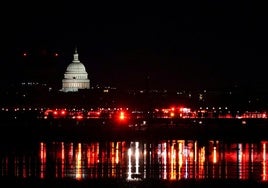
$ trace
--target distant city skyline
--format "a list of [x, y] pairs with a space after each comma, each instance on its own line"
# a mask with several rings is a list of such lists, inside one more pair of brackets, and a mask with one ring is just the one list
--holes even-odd
[[[89, 79], [95, 84], [112, 85], [118, 87], [124, 87], [145, 88], [149, 86], [153, 88], [187, 88], [191, 89], [200, 88], [219, 88], [237, 85], [253, 87], [266, 87], [268, 81], [267, 72], [264, 65], [268, 62], [267, 47], [267, 30], [264, 26], [267, 18], [262, 8], [250, 2], [217, 2], [203, 3], [183, 3], [175, 7], [164, 5], [155, 9], [143, 9], [139, 6], [129, 5], [124, 9], [119, 9], [116, 5], [112, 5], [108, 8], [97, 5], [66, 4], [56, 5], [45, 4], [41, 7], [33, 5], [34, 8], [29, 8], [26, 3], [16, 10], [19, 17], [10, 21], [3, 20], [3, 30], [1, 50], [3, 54], [0, 63], [4, 70], [1, 74], [1, 79], [6, 82], [13, 81], [19, 81], [23, 79], [36, 79], [45, 82], [51, 82], [60, 86], [66, 66], [72, 61], [72, 53], [76, 44], [78, 48], [81, 62], [87, 67]], [[28, 53], [28, 57], [23, 57], [24, 52]], [[59, 57], [54, 57], [56, 52]]]

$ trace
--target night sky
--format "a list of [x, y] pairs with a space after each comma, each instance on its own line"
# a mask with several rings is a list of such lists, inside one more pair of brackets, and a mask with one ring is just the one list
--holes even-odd
[[[79, 2], [66, 4], [43, 2], [38, 1], [38, 5], [24, 2], [15, 6], [7, 4], [1, 14], [1, 51], [3, 55], [0, 61], [2, 70], [1, 77], [2, 81], [38, 80], [44, 82], [50, 82], [60, 86], [66, 66], [72, 61], [75, 46], [77, 46], [80, 60], [86, 67], [92, 85], [111, 85], [116, 87], [133, 88], [145, 88], [148, 82], [151, 88], [162, 89], [201, 89], [233, 87], [233, 85], [266, 87], [268, 79], [266, 66], [268, 58], [267, 51], [267, 13], [264, 5], [258, 4], [254, 1], [191, 1], [174, 4], [135, 4], [134, 1], [123, 4], [107, 4], [107, 2], [80, 4]], [[24, 52], [28, 53], [28, 57], [22, 57]], [[55, 53], [59, 53], [59, 57], [54, 57]]]

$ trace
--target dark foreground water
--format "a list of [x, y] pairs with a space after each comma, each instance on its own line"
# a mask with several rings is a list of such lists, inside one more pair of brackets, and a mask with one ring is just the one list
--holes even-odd
[[1, 128], [0, 151], [0, 181], [1, 187], [120, 187], [223, 187], [235, 186], [268, 187], [268, 153], [267, 149], [268, 143], [266, 122], [262, 122], [260, 126], [255, 128], [253, 124], [248, 126], [243, 124], [216, 124], [196, 127], [196, 125], [162, 126], [151, 129], [135, 128], [124, 128], [110, 129], [109, 127], [89, 126], [84, 124], [80, 125], [76, 124], [69, 126], [50, 124], [45, 124], [45, 128], [33, 125], [29, 126], [21, 123], [20, 126], [6, 126]]
[[219, 184], [223, 187], [228, 182], [232, 184], [251, 184], [255, 186], [267, 185], [268, 179], [268, 153], [267, 149], [268, 145], [268, 140], [263, 140], [256, 142], [226, 142], [219, 140], [210, 140], [204, 141], [171, 139], [173, 140], [160, 140], [148, 141], [144, 140], [122, 141], [97, 141], [91, 142], [53, 141], [30, 143], [21, 142], [1, 144], [0, 153], [0, 169], [1, 183], [6, 182], [13, 184], [34, 185], [39, 187], [51, 185], [62, 185], [66, 186], [71, 185], [81, 186], [94, 185], [105, 185], [125, 187], [134, 186], [143, 186], [163, 187], [174, 185], [182, 185], [185, 187], [192, 185], [198, 186], [205, 185], [207, 186]]

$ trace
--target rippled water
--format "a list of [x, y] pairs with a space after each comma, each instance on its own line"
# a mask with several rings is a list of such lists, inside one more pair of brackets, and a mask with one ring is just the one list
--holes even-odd
[[11, 144], [7, 147], [1, 146], [0, 151], [0, 176], [5, 177], [23, 177], [21, 178], [36, 177], [41, 179], [52, 178], [69, 178], [78, 180], [87, 179], [114, 178], [119, 178], [129, 180], [138, 180], [154, 178], [164, 180], [176, 181], [184, 179], [239, 179], [243, 180], [252, 179], [264, 182], [268, 180], [267, 171], [267, 153], [268, 141], [264, 140], [259, 142], [252, 143], [248, 142], [235, 143], [216, 140], [201, 141], [195, 140], [172, 140], [144, 141], [134, 140], [133, 141], [85, 142], [42, 142], [27, 145], [23, 144]]

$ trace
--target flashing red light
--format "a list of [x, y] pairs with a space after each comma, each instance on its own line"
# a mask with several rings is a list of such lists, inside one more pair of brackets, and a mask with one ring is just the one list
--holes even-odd
[[128, 123], [130, 115], [129, 113], [123, 110], [121, 110], [117, 111], [114, 115], [116, 116], [114, 116], [114, 120], [119, 124], [121, 125], [127, 123]]
[[46, 110], [44, 113], [45, 116], [48, 116], [49, 114], [50, 112], [51, 114], [52, 110]]
[[84, 118], [83, 117], [82, 115], [78, 115], [77, 114], [76, 119], [80, 120]]
[[23, 56], [26, 57], [27, 55], [26, 51], [25, 53], [24, 51]]
[[58, 115], [58, 112], [56, 111], [53, 112], [54, 115]]
[[57, 57], [60, 55], [57, 53], [55, 53], [54, 56]]
[[65, 110], [61, 110], [60, 114], [63, 115], [67, 114], [66, 113], [66, 111]]
[[120, 120], [124, 120], [125, 118], [125, 113], [124, 112], [120, 112], [119, 118]]

